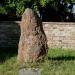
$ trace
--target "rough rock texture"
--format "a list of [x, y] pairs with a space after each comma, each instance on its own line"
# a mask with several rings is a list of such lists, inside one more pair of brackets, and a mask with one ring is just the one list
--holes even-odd
[[47, 42], [46, 38], [42, 25], [42, 23], [39, 17], [35, 15], [33, 11], [31, 10], [33, 9], [27, 8], [22, 17], [21, 24], [21, 34], [19, 43], [18, 56], [18, 61], [23, 62], [34, 62], [42, 60], [46, 55], [47, 53]]
[[38, 68], [33, 68], [35, 69], [31, 68], [22, 68], [21, 70], [20, 68], [19, 75], [41, 75], [41, 70]]

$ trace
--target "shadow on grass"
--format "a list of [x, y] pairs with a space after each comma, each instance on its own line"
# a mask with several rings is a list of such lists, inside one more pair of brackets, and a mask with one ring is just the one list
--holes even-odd
[[56, 61], [65, 60], [66, 61], [71, 60], [75, 60], [75, 56], [60, 56], [56, 57], [48, 57], [48, 60], [58, 60]]
[[17, 47], [12, 47], [14, 48], [10, 47], [3, 47], [5, 48], [0, 48], [0, 63], [6, 62], [5, 61], [5, 60], [17, 55], [18, 49]]

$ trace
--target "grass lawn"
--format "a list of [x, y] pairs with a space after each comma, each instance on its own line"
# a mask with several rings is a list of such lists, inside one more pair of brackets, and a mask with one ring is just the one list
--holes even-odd
[[[41, 69], [42, 70], [41, 75], [75, 75], [75, 51], [74, 50], [70, 50], [58, 49], [49, 49], [48, 52], [48, 58], [44, 61], [46, 62], [40, 63], [35, 63], [37, 64], [33, 63], [32, 64], [26, 63], [22, 65], [25, 67], [37, 67]], [[18, 73], [19, 69], [23, 66], [21, 65], [19, 65], [16, 60], [18, 60], [16, 58], [18, 57], [14, 56], [11, 56], [13, 57], [8, 58], [10, 57], [6, 58], [6, 60], [5, 61], [0, 63], [0, 75], [18, 75]]]

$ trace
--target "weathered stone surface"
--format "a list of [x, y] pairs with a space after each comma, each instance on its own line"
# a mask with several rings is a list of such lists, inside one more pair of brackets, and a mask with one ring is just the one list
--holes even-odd
[[47, 53], [47, 42], [46, 38], [42, 25], [42, 23], [39, 17], [35, 15], [33, 11], [31, 10], [33, 9], [27, 8], [22, 17], [21, 26], [20, 24], [21, 30], [21, 34], [19, 43], [18, 56], [18, 61], [23, 62], [34, 62], [39, 61], [45, 57]]
[[19, 74], [20, 75], [41, 75], [41, 70], [37, 68], [31, 69], [33, 68], [27, 68], [29, 69], [24, 68], [22, 69], [20, 69]]

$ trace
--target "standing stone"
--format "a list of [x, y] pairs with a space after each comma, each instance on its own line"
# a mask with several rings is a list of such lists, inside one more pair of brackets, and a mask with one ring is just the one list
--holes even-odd
[[21, 34], [19, 43], [18, 54], [18, 61], [21, 62], [36, 62], [42, 60], [43, 60], [47, 53], [47, 42], [46, 38], [42, 25], [42, 23], [39, 17], [35, 15], [35, 13], [31, 10], [33, 9], [27, 8], [22, 16], [21, 25], [20, 23], [21, 27], [20, 25], [21, 29]]

